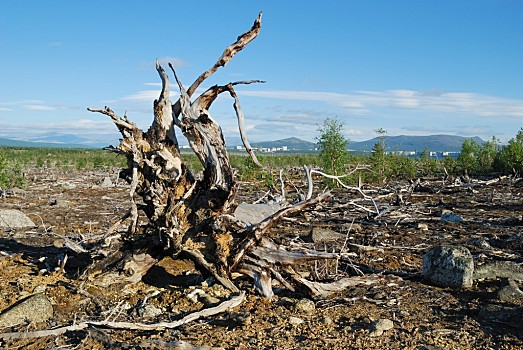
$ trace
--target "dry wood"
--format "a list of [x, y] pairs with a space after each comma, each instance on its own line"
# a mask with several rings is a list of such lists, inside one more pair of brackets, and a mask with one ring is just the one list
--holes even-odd
[[241, 292], [240, 294], [235, 296], [228, 300], [223, 302], [216, 306], [204, 309], [197, 312], [191, 313], [176, 321], [170, 322], [161, 322], [149, 324], [143, 323], [122, 322], [102, 321], [84, 321], [80, 323], [48, 330], [35, 331], [31, 332], [22, 332], [0, 333], [0, 338], [8, 340], [19, 339], [36, 338], [50, 336], [56, 336], [67, 332], [83, 330], [91, 327], [95, 327], [115, 329], [150, 331], [157, 331], [167, 329], [173, 329], [190, 322], [194, 321], [203, 317], [209, 317], [224, 312], [241, 304], [245, 298], [245, 292]]
[[[238, 81], [210, 87], [198, 96], [193, 96], [200, 85], [221, 67], [225, 66], [237, 53], [258, 36], [261, 26], [261, 12], [251, 28], [225, 49], [222, 55], [211, 68], [204, 72], [186, 90], [173, 66], [169, 64], [180, 92], [178, 100], [173, 104], [170, 100], [170, 87], [169, 76], [157, 60], [155, 67], [163, 85], [158, 99], [154, 101], [154, 119], [146, 133], [141, 130], [125, 116], [121, 118], [108, 108], [88, 110], [106, 115], [111, 118], [123, 137], [118, 147], [109, 149], [125, 156], [128, 164], [121, 174], [130, 185], [130, 210], [109, 231], [108, 235], [127, 217], [131, 218], [128, 237], [122, 237], [124, 242], [134, 235], [141, 234], [136, 230], [140, 208], [149, 220], [150, 228], [141, 235], [147, 237], [147, 232], [153, 232], [155, 237], [159, 237], [167, 252], [175, 258], [184, 251], [198, 264], [212, 274], [219, 282], [232, 291], [239, 291], [231, 280], [231, 273], [239, 271], [251, 277], [257, 290], [269, 299], [272, 295], [272, 277], [293, 291], [291, 281], [304, 286], [304, 281], [290, 278], [284, 267], [314, 260], [339, 259], [339, 254], [303, 249], [290, 249], [276, 246], [266, 235], [276, 222], [283, 218], [320, 203], [331, 197], [329, 191], [312, 198], [313, 186], [312, 175], [317, 174], [334, 179], [345, 189], [356, 192], [375, 205], [375, 213], [379, 213], [376, 202], [359, 188], [349, 187], [341, 181], [342, 177], [329, 175], [319, 171], [305, 168], [309, 189], [305, 200], [284, 208], [254, 226], [248, 226], [231, 217], [237, 185], [219, 122], [211, 117], [209, 109], [220, 94], [227, 93], [234, 99], [233, 107], [236, 115], [240, 136], [247, 152], [255, 164], [260, 165], [247, 139], [244, 123], [245, 117], [234, 87], [241, 84], [263, 83], [259, 80]], [[143, 239], [139, 252], [133, 251], [133, 245], [123, 244], [118, 246], [119, 251], [107, 254], [107, 258], [95, 264], [99, 269], [104, 270], [113, 266], [115, 261], [120, 261], [129, 282], [135, 283], [148, 269], [151, 259], [145, 259], [143, 264], [136, 263], [136, 256], [154, 256], [155, 239]], [[178, 128], [203, 166], [203, 172], [195, 176], [184, 161], [180, 152], [176, 132]], [[285, 203], [285, 184], [280, 170], [280, 194], [276, 198]], [[353, 207], [374, 211], [354, 202]]]

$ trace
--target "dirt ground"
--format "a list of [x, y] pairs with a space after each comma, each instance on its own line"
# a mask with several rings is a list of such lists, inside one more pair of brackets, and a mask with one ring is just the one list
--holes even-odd
[[[523, 242], [522, 222], [523, 204], [523, 185], [507, 179], [489, 183], [481, 182], [452, 186], [441, 181], [426, 182], [410, 195], [405, 184], [397, 183], [368, 189], [380, 208], [391, 207], [378, 218], [350, 202], [360, 195], [340, 188], [329, 202], [280, 222], [269, 234], [282, 242], [336, 252], [347, 251], [345, 260], [337, 262], [322, 261], [301, 267], [301, 273], [310, 277], [333, 280], [362, 272], [375, 280], [373, 284], [351, 287], [326, 299], [307, 301], [304, 295], [276, 288], [276, 296], [269, 302], [256, 295], [248, 279], [239, 276], [234, 282], [248, 293], [246, 300], [234, 309], [172, 329], [157, 331], [125, 331], [96, 327], [43, 338], [0, 340], [0, 347], [11, 349], [99, 349], [114, 348], [137, 349], [158, 349], [182, 347], [240, 349], [510, 349], [523, 348], [523, 299], [500, 300], [497, 292], [508, 282], [500, 279], [476, 281], [471, 288], [455, 290], [433, 286], [422, 278], [422, 257], [430, 247], [440, 244], [462, 244], [471, 251], [476, 264], [499, 260], [522, 262]], [[65, 173], [53, 170], [30, 172], [28, 188], [7, 190], [0, 200], [0, 208], [19, 209], [28, 215], [38, 227], [27, 229], [6, 229], [0, 232], [0, 311], [34, 293], [43, 292], [52, 303], [54, 314], [47, 322], [21, 324], [0, 332], [22, 332], [55, 328], [89, 320], [106, 320], [151, 323], [176, 320], [189, 313], [228, 299], [231, 293], [196, 268], [190, 260], [165, 258], [155, 264], [138, 284], [124, 286], [108, 281], [82, 278], [82, 273], [91, 261], [87, 253], [73, 253], [64, 242], [65, 238], [89, 248], [89, 243], [101, 238], [128, 208], [128, 186], [121, 181], [111, 188], [101, 186], [106, 176], [115, 183], [117, 171], [79, 172]], [[241, 184], [240, 200], [253, 201], [263, 193], [263, 185]], [[340, 234], [339, 238], [321, 242], [311, 239], [312, 229], [329, 229]], [[463, 222], [453, 223], [440, 221], [443, 210], [450, 210], [463, 218]], [[374, 324], [381, 319], [392, 320], [392, 328], [381, 333], [374, 330]], [[63, 272], [59, 267], [66, 254], [68, 259]], [[402, 193], [403, 205], [398, 205], [398, 193]]]

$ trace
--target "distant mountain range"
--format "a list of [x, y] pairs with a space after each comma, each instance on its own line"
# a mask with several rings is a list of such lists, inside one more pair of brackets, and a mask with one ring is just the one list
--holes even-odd
[[82, 147], [88, 147], [94, 143], [90, 139], [73, 134], [52, 132], [48, 132], [43, 134], [29, 138], [26, 141], [42, 143], [51, 144], [56, 144], [71, 145], [75, 146], [80, 145], [85, 145]]
[[16, 140], [5, 138], [0, 138], [0, 146], [23, 147], [33, 147], [56, 148], [102, 148], [112, 144], [118, 144], [118, 136], [116, 133], [112, 134], [91, 134], [79, 135], [67, 133], [51, 132], [48, 132], [25, 138], [21, 140]]
[[[415, 136], [402, 136], [385, 136], [384, 139], [387, 151], [411, 151], [422, 152], [426, 147], [429, 151], [438, 152], [459, 152], [463, 143], [466, 139], [471, 139], [480, 144], [485, 142], [479, 137], [466, 138], [461, 136], [447, 135]], [[48, 135], [34, 138], [30, 141], [25, 141], [0, 138], [0, 146], [23, 147], [73, 148], [86, 148], [97, 147], [101, 148], [108, 145], [101, 143], [93, 144], [80, 137], [73, 135], [61, 134], [59, 135]], [[294, 137], [272, 141], [258, 142], [254, 142], [250, 145], [255, 148], [266, 148], [270, 149], [287, 147], [288, 151], [313, 151], [317, 148], [317, 144]], [[349, 142], [349, 149], [356, 152], [370, 152], [376, 143], [382, 140], [378, 137], [366, 141], [356, 142]]]
[[[386, 151], [394, 151], [398, 150], [403, 151], [411, 151], [422, 152], [426, 147], [429, 151], [438, 152], [459, 152], [463, 143], [466, 139], [470, 139], [479, 144], [483, 144], [485, 141], [478, 137], [467, 138], [462, 136], [448, 135], [413, 136], [399, 135], [401, 136], [384, 136], [384, 139]], [[359, 142], [349, 142], [349, 149], [351, 150], [364, 152], [367, 151], [371, 151], [374, 146], [377, 142], [381, 142], [381, 138], [377, 137], [370, 140]]]
[[[426, 147], [429, 151], [438, 152], [459, 152], [463, 143], [466, 139], [471, 139], [480, 144], [485, 142], [479, 137], [466, 138], [461, 136], [447, 135], [415, 136], [409, 136], [401, 135], [399, 136], [384, 136], [385, 147], [387, 151], [411, 151], [422, 152]], [[317, 149], [317, 143], [310, 142], [293, 137], [274, 141], [260, 142], [252, 143], [251, 146], [258, 148], [279, 148], [287, 146], [288, 150], [295, 150], [308, 151]], [[356, 142], [349, 142], [349, 150], [357, 152], [370, 152], [377, 142], [381, 142], [381, 138], [377, 137], [366, 141]]]
[[91, 146], [80, 144], [67, 143], [47, 142], [25, 141], [9, 139], [4, 138], [0, 138], [0, 146], [11, 147], [22, 147], [53, 148], [91, 148]]
[[290, 150], [297, 150], [308, 151], [315, 150], [317, 147], [316, 143], [311, 142], [300, 139], [295, 137], [290, 137], [292, 138], [287, 138], [279, 140], [271, 141], [259, 142], [255, 142], [251, 143], [251, 146], [257, 148], [277, 148], [286, 147]]

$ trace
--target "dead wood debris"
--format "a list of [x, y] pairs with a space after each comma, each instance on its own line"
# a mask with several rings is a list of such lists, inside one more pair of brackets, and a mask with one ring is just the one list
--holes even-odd
[[201, 318], [215, 315], [240, 305], [245, 300], [245, 291], [221, 303], [214, 307], [210, 307], [187, 315], [179, 320], [171, 322], [163, 322], [148, 324], [142, 323], [103, 321], [85, 321], [75, 324], [54, 329], [28, 332], [22, 332], [0, 333], [0, 338], [8, 340], [17, 339], [36, 338], [50, 336], [56, 336], [68, 332], [82, 330], [93, 327], [128, 330], [153, 331], [177, 328], [185, 324]]

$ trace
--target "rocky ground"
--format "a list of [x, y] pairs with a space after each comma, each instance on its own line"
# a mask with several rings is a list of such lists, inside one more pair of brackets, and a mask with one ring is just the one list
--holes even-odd
[[[393, 183], [364, 189], [373, 198], [362, 200], [359, 193], [344, 189], [337, 190], [332, 200], [280, 222], [269, 234], [289, 246], [306, 247], [344, 253], [339, 262], [321, 261], [300, 267], [301, 274], [311, 279], [336, 280], [342, 277], [362, 275], [368, 283], [348, 288], [328, 298], [312, 300], [299, 293], [276, 288], [276, 296], [268, 302], [254, 293], [248, 279], [238, 276], [234, 283], [248, 292], [246, 298], [238, 307], [167, 330], [117, 330], [92, 326], [55, 335], [36, 337], [30, 332], [80, 324], [86, 321], [120, 321], [150, 323], [175, 321], [192, 312], [221, 303], [231, 297], [230, 293], [187, 259], [165, 258], [155, 264], [141, 280], [134, 284], [122, 284], [106, 278], [87, 278], [83, 273], [92, 260], [88, 251], [91, 243], [102, 238], [127, 209], [128, 186], [116, 180], [116, 171], [82, 172], [30, 171], [28, 188], [4, 191], [0, 204], [0, 209], [16, 209], [24, 213], [35, 223], [35, 227], [17, 228], [4, 227], [0, 233], [0, 345], [4, 348], [28, 348], [101, 349], [115, 347], [138, 349], [184, 348], [269, 349], [309, 348], [314, 349], [504, 349], [523, 348], [523, 294], [520, 289], [523, 274], [518, 264], [522, 262], [523, 242], [522, 222], [523, 184], [510, 178], [468, 182], [422, 181], [415, 186], [407, 183]], [[490, 273], [472, 276], [471, 286], [454, 288], [437, 286], [422, 274], [423, 257], [430, 248], [441, 244], [465, 247], [470, 251], [476, 271], [491, 265]], [[259, 185], [243, 184], [239, 200], [251, 202], [263, 195]], [[289, 186], [290, 196], [302, 189]], [[372, 212], [377, 206], [381, 215]], [[125, 222], [116, 231], [125, 229]]]

